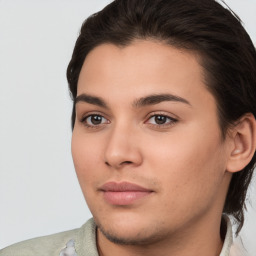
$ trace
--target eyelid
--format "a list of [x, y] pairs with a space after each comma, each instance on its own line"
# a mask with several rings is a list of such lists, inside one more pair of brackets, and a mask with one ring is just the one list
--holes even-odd
[[[167, 128], [173, 125], [177, 122], [178, 122], [178, 117], [174, 117], [169, 113], [168, 113], [161, 111], [159, 112], [155, 111], [157, 112], [153, 112], [149, 114], [146, 118], [146, 119], [145, 123], [149, 125], [154, 127]], [[160, 124], [153, 124], [149, 123], [149, 120], [154, 117], [156, 116], [163, 116], [169, 119], [170, 121], [168, 123]]]
[[80, 116], [79, 120], [81, 121], [85, 119], [90, 116], [95, 115], [101, 116], [108, 120], [110, 119], [107, 114], [100, 112], [102, 111], [87, 111], [85, 112], [85, 111], [79, 115], [78, 113], [78, 116]]
[[[88, 112], [82, 115], [82, 117], [78, 120], [80, 120], [80, 124], [81, 123], [88, 128], [93, 129], [98, 129], [105, 125], [110, 123], [110, 121], [108, 117], [106, 117], [106, 115], [100, 112], [92, 111], [90, 112]], [[92, 116], [99, 116], [105, 119], [106, 121], [107, 119], [107, 122], [101, 123], [97, 125], [90, 124], [86, 123], [86, 119]]]
[[177, 120], [178, 122], [179, 118], [179, 117], [171, 113], [163, 111], [154, 111], [152, 112], [151, 112], [147, 115], [145, 119], [147, 120], [152, 117], [155, 116], [159, 115], [160, 116], [164, 116], [173, 120]]

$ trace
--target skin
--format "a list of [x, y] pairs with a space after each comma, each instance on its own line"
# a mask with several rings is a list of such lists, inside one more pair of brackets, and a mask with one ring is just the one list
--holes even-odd
[[[123, 48], [110, 44], [101, 45], [92, 50], [85, 59], [79, 78], [77, 95], [88, 95], [101, 98], [107, 106], [100, 106], [94, 101], [88, 102], [81, 100], [76, 103], [76, 118], [72, 141], [72, 153], [76, 171], [84, 196], [98, 226], [97, 235], [98, 248], [100, 255], [173, 255], [177, 256], [194, 255], [205, 255], [212, 256], [219, 255], [223, 243], [220, 238], [220, 226], [222, 210], [228, 187], [232, 174], [227, 170], [231, 153], [234, 149], [234, 139], [228, 137], [223, 140], [219, 127], [215, 100], [212, 94], [206, 88], [203, 76], [203, 70], [194, 54], [168, 46], [159, 42], [138, 40]], [[150, 194], [127, 205], [113, 205], [106, 201], [99, 188], [108, 181], [134, 183], [150, 190]], [[188, 102], [168, 100], [153, 104], [136, 105], [134, 102], [141, 98], [158, 94], [171, 94], [181, 98]], [[166, 116], [165, 123], [157, 125], [155, 115]], [[97, 124], [91, 122], [91, 114], [101, 116], [101, 121]]]

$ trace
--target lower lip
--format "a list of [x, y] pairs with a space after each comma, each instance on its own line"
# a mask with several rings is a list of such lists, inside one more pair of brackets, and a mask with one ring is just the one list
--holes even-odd
[[149, 191], [125, 191], [121, 192], [105, 191], [103, 195], [104, 195], [104, 199], [109, 203], [113, 205], [128, 205], [132, 204], [136, 201], [145, 197], [146, 197], [152, 193]]

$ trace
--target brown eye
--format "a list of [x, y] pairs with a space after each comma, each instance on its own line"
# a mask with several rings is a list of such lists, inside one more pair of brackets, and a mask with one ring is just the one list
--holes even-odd
[[98, 125], [101, 124], [102, 120], [102, 117], [97, 115], [93, 115], [89, 118], [91, 119], [91, 123], [94, 125]]
[[176, 121], [177, 123], [177, 120], [171, 117], [165, 115], [155, 114], [156, 115], [152, 115], [148, 120], [147, 123], [152, 125], [161, 126], [171, 125], [175, 123]]
[[167, 117], [165, 116], [157, 115], [153, 118], [156, 120], [154, 120], [156, 124], [162, 125], [160, 124], [165, 124], [167, 120]]
[[85, 123], [89, 126], [97, 126], [103, 124], [108, 123], [108, 120], [102, 116], [100, 115], [92, 114], [94, 115], [90, 115], [86, 117], [83, 121]]

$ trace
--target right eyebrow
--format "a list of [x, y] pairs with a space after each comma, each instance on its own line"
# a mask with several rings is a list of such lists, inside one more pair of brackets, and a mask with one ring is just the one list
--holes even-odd
[[164, 93], [165, 94], [157, 94], [149, 95], [145, 97], [140, 98], [134, 101], [133, 105], [136, 107], [141, 107], [149, 105], [155, 105], [165, 101], [179, 102], [182, 103], [189, 105], [191, 108], [191, 105], [189, 101], [184, 98], [181, 97], [176, 95]]
[[82, 93], [84, 94], [81, 94], [75, 98], [75, 104], [77, 104], [79, 102], [84, 102], [101, 107], [108, 109], [109, 109], [109, 108], [106, 103], [102, 98], [86, 94]]

